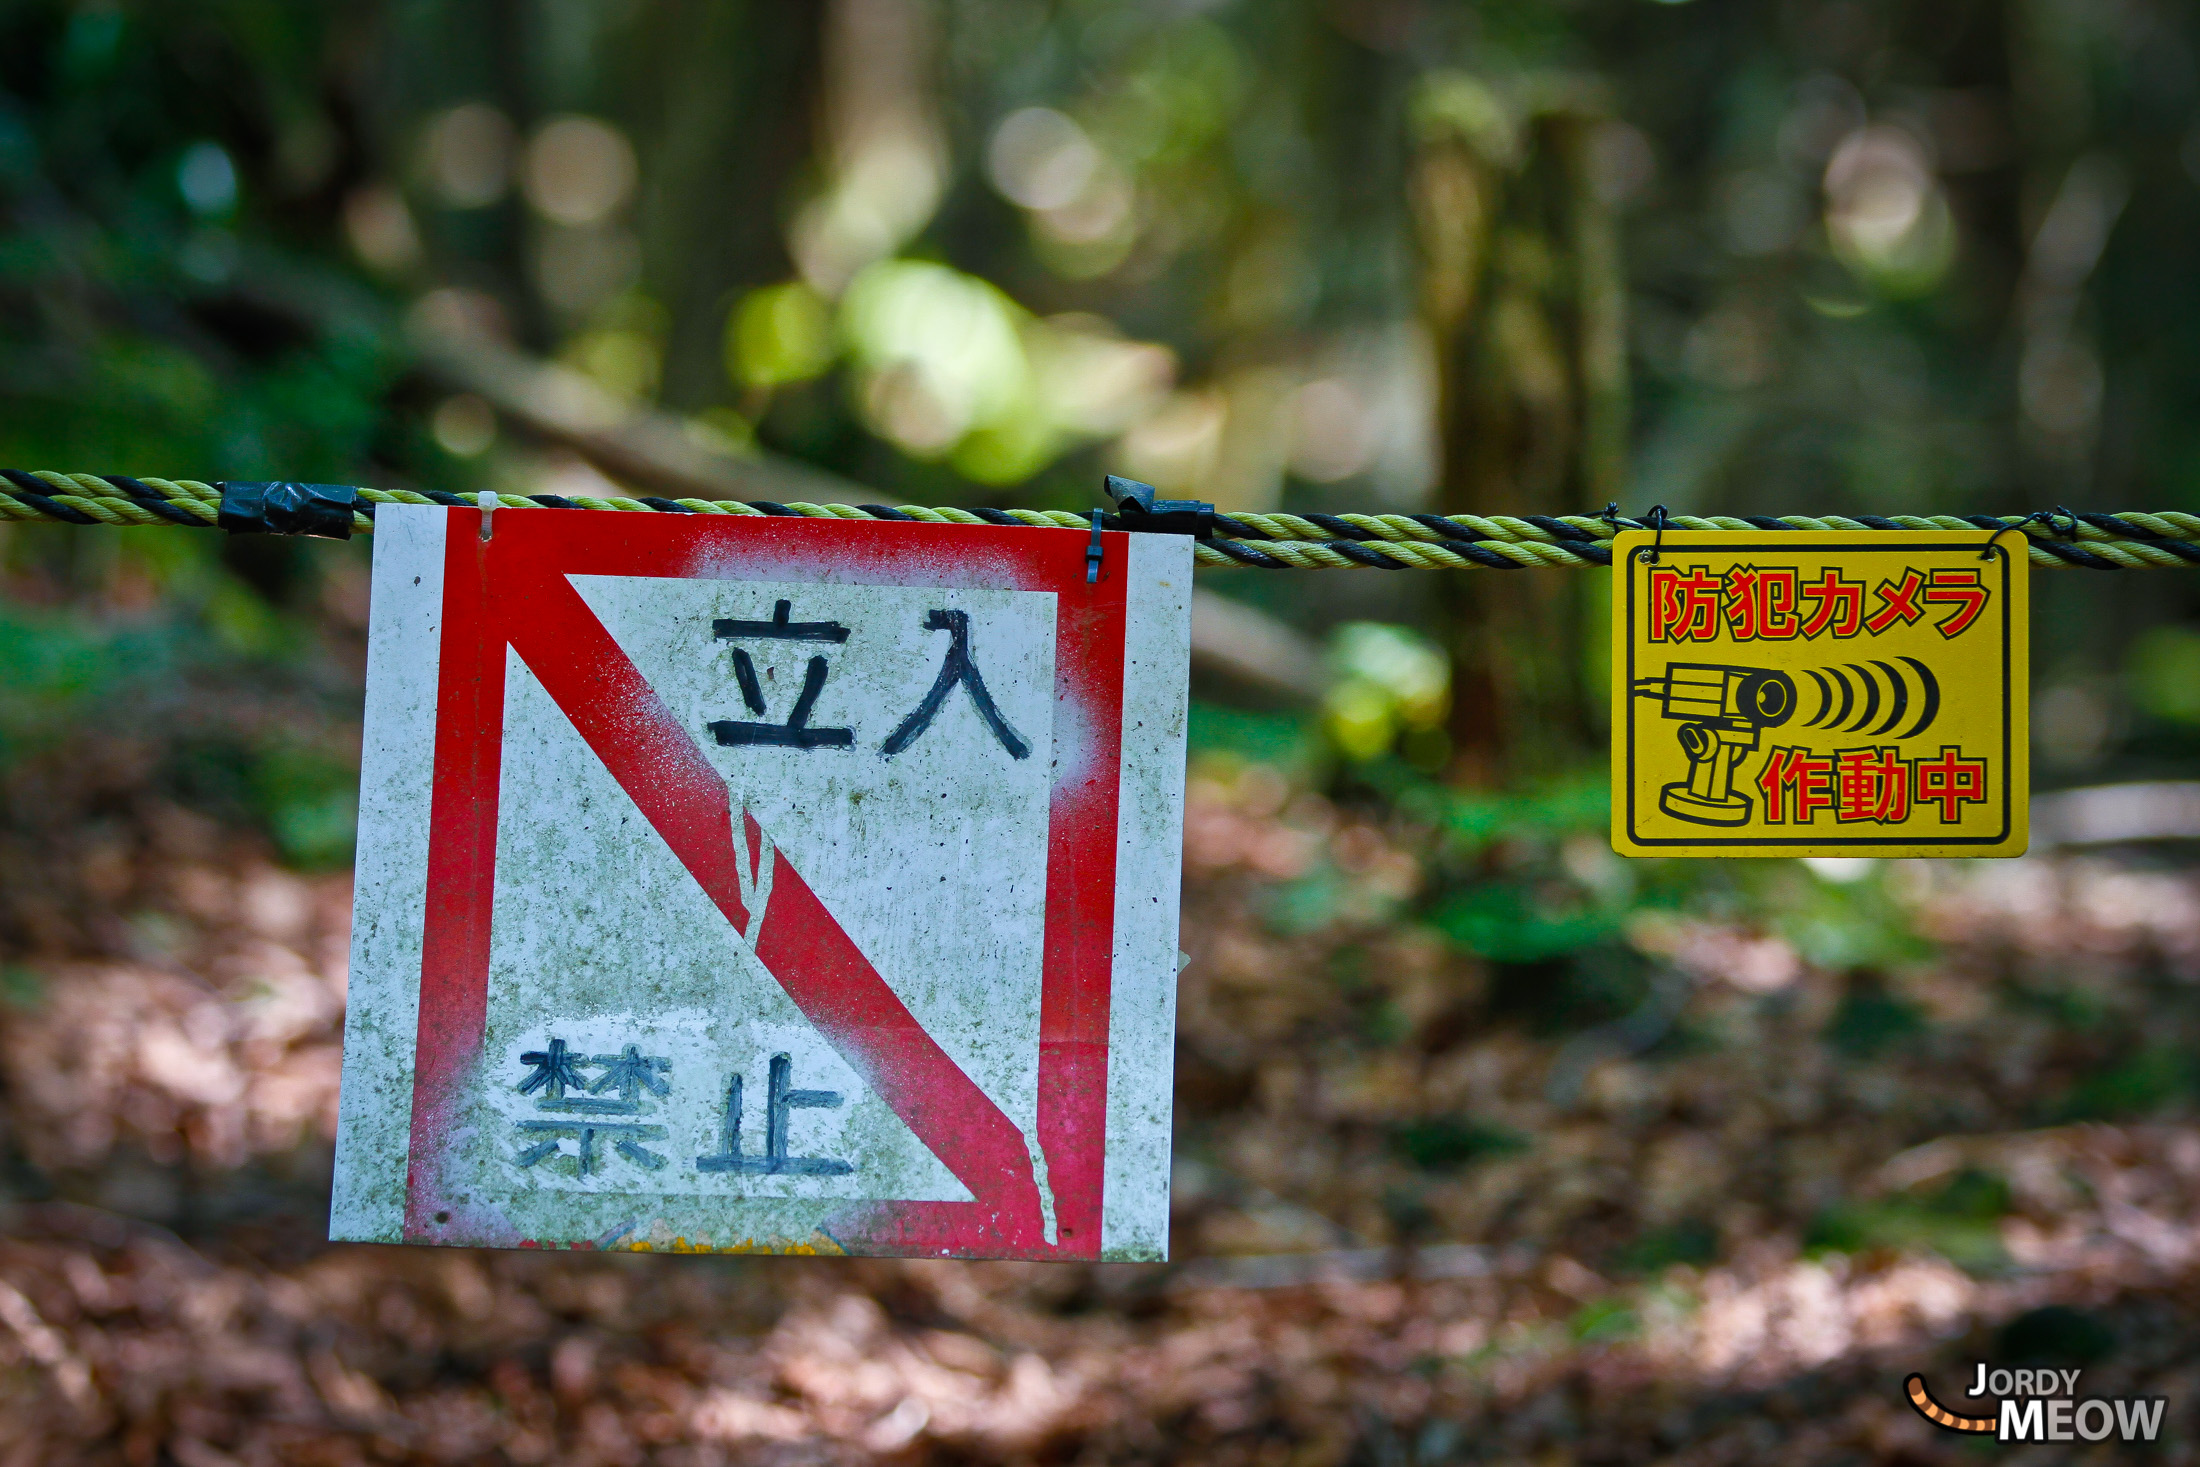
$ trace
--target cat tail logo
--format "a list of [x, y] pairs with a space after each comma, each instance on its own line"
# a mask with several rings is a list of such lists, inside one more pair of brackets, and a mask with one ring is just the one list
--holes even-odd
[[1999, 1423], [1995, 1417], [1966, 1417], [1950, 1411], [1933, 1398], [1921, 1373], [1912, 1373], [1905, 1379], [1904, 1386], [1909, 1402], [1918, 1413], [1936, 1425], [1960, 1433], [1995, 1434]]
[[[1817, 692], [1817, 709], [1801, 726], [1881, 737], [1913, 738], [1925, 732], [1939, 716], [1942, 689], [1930, 667], [1913, 657], [1902, 656], [1894, 660], [1907, 665], [1907, 671], [1884, 659], [1804, 670]], [[1918, 711], [1915, 722], [1897, 732], [1915, 705]]]
[[1906, 1396], [1913, 1408], [1928, 1421], [1950, 1432], [1993, 1437], [2001, 1443], [2060, 1442], [2155, 1441], [2161, 1429], [2168, 1400], [2162, 1396], [2112, 1398], [2075, 1396], [2078, 1371], [1988, 1370], [1981, 1364], [1979, 1385], [1966, 1394], [1996, 1398], [1996, 1416], [1965, 1416], [1950, 1410], [1934, 1399], [1920, 1373], [1911, 1373], [1904, 1381]]

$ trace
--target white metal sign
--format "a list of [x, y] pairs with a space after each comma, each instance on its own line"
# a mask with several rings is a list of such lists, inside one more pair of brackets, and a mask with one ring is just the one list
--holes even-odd
[[332, 1234], [337, 1239], [507, 1246], [1145, 1259], [1165, 1257], [1191, 558], [1182, 537], [1107, 534], [1097, 581], [1087, 581], [1089, 532], [722, 516], [480, 511], [391, 506], [378, 516], [355, 928]]

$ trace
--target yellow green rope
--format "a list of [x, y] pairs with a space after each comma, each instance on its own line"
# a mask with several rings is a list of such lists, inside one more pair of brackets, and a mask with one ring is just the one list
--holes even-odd
[[[1200, 566], [1311, 569], [1494, 569], [1608, 566], [1612, 537], [1637, 522], [1596, 516], [1513, 516], [1366, 514], [1225, 513], [1215, 516], [1215, 536], [1194, 543]], [[1664, 522], [1672, 530], [1829, 530], [1867, 533], [1899, 529], [1973, 531], [1985, 535], [1996, 526], [2023, 531], [2032, 565], [2119, 569], [2200, 565], [2200, 516], [2178, 512], [2064, 513], [2051, 517], [1890, 516], [1885, 518], [1670, 516]], [[136, 526], [217, 524], [222, 497], [220, 487], [198, 480], [118, 479], [45, 471], [0, 477], [0, 520]], [[976, 525], [1009, 523], [1043, 527], [1085, 528], [1090, 516], [1067, 511], [965, 509], [572, 496], [557, 505], [601, 511], [752, 516], [775, 515]], [[390, 504], [476, 505], [479, 497], [363, 488], [355, 490], [354, 533], [372, 532], [371, 506]], [[495, 504], [504, 509], [540, 509], [544, 502], [527, 496], [499, 495]]]

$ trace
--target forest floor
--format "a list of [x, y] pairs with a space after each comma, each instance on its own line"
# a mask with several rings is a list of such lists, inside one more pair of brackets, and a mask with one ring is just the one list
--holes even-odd
[[[2082, 1366], [2082, 1395], [2168, 1397], [2159, 1461], [2200, 1458], [2200, 870], [2159, 854], [1772, 870], [1625, 908], [1612, 932], [1572, 955], [1496, 963], [1439, 934], [1429, 891], [1463, 882], [1427, 826], [1303, 792], [1263, 764], [1210, 763], [1194, 778], [1188, 826], [1173, 1263], [1105, 1266], [507, 1253], [351, 1246], [322, 1242], [343, 1008], [349, 876], [287, 873], [259, 840], [185, 811], [122, 760], [92, 789], [19, 768], [0, 854], [0, 1206], [0, 1464], [942, 1462], [1958, 1464], [1976, 1453], [1910, 1410], [1900, 1382], [1916, 1369], [1959, 1411], [1977, 1362]], [[1594, 832], [1552, 835], [1522, 869], [1569, 901], [1622, 879]]]

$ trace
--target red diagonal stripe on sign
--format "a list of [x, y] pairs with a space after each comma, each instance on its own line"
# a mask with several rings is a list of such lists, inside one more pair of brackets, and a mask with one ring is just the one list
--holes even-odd
[[[805, 1016], [990, 1213], [1004, 1243], [1028, 1247], [1042, 1242], [1039, 1198], [1023, 1134], [921, 1026], [780, 851], [761, 933], [751, 933], [757, 956]], [[726, 783], [565, 577], [553, 574], [514, 598], [503, 621], [506, 638], [667, 844], [737, 930], [749, 925], [740, 894], [731, 806]]]

